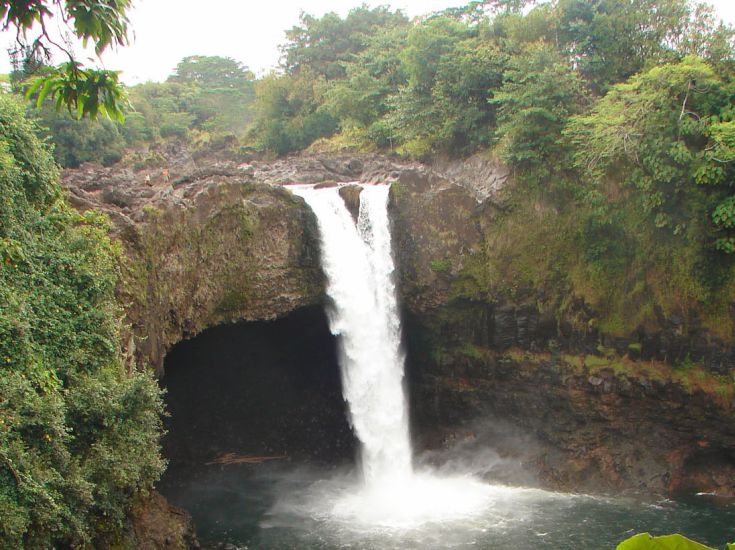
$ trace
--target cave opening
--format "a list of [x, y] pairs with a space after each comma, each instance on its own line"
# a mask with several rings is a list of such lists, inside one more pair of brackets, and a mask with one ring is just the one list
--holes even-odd
[[[348, 423], [341, 385], [336, 338], [330, 333], [327, 318], [321, 305], [303, 308], [275, 321], [244, 322], [211, 328], [174, 346], [167, 355], [162, 379], [168, 416], [164, 420], [165, 435], [161, 444], [169, 466], [157, 488], [174, 504], [183, 507], [192, 514], [199, 531], [216, 531], [216, 523], [237, 524], [240, 511], [247, 509], [248, 522], [268, 510], [268, 497], [252, 502], [253, 484], [267, 484], [269, 474], [276, 470], [307, 468], [333, 469], [353, 466], [357, 443]], [[224, 520], [228, 512], [237, 515]]]

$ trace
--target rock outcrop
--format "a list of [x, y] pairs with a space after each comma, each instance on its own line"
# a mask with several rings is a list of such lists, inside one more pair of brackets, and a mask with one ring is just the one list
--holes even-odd
[[[540, 288], [511, 287], [511, 292], [496, 289], [487, 241], [502, 210], [502, 195], [478, 204], [476, 192], [437, 173], [406, 171], [392, 187], [391, 206], [401, 296], [404, 306], [414, 431], [429, 449], [478, 431], [473, 423], [502, 422], [519, 437], [485, 439], [485, 443], [522, 462], [549, 487], [566, 490], [609, 491], [634, 490], [668, 494], [683, 490], [711, 491], [735, 497], [735, 391], [733, 381], [734, 351], [696, 328], [684, 332], [674, 319], [662, 319], [657, 333], [638, 332], [626, 338], [612, 338], [593, 328], [594, 311], [574, 296], [563, 314]], [[688, 352], [702, 358], [702, 366], [676, 369], [672, 363], [682, 363]], [[519, 447], [520, 434], [534, 443]]]
[[[172, 345], [211, 326], [243, 319], [272, 319], [303, 306], [321, 302], [323, 290], [315, 219], [303, 202], [284, 189], [241, 181], [218, 180], [213, 182], [199, 181], [184, 188], [159, 190], [149, 198], [146, 189], [126, 188], [102, 189], [96, 197], [83, 196], [86, 203], [109, 213], [123, 248], [122, 278], [118, 292], [132, 330], [128, 348], [130, 352], [161, 371], [165, 354]], [[131, 208], [108, 202], [109, 194], [123, 195], [129, 190]]]
[[341, 187], [338, 192], [342, 198], [354, 221], [357, 223], [359, 214], [360, 200], [360, 195], [362, 191], [362, 187], [355, 185], [347, 185]]
[[[284, 184], [362, 181], [383, 182], [396, 180], [403, 171], [415, 166], [377, 157], [361, 158], [347, 157], [295, 158], [268, 163], [253, 161], [244, 164], [227, 158], [195, 159], [177, 149], [170, 151], [158, 169], [123, 167], [106, 168], [90, 165], [64, 172], [64, 182], [71, 204], [81, 210], [93, 209], [107, 213], [112, 223], [111, 232], [122, 244], [122, 275], [118, 293], [131, 329], [127, 344], [128, 358], [151, 364], [160, 375], [166, 352], [177, 342], [215, 325], [243, 320], [271, 320], [305, 306], [322, 303], [324, 291], [315, 218], [302, 199], [285, 190]], [[359, 186], [344, 188], [355, 217], [359, 203]]]
[[[394, 247], [399, 273], [400, 295], [409, 309], [418, 313], [431, 310], [451, 300], [458, 278], [469, 276], [474, 266], [483, 270], [483, 251], [482, 222], [492, 215], [493, 206], [480, 205], [466, 189], [436, 174], [416, 170], [404, 172], [391, 189], [390, 209], [393, 226]], [[482, 284], [474, 284], [478, 289]]]
[[[735, 497], [735, 479], [730, 475], [735, 467], [735, 395], [731, 379], [702, 370], [680, 371], [661, 361], [640, 361], [604, 348], [586, 353], [564, 351], [555, 345], [553, 325], [529, 322], [524, 336], [510, 347], [498, 346], [504, 333], [494, 330], [495, 317], [491, 309], [467, 302], [441, 307], [428, 314], [407, 315], [406, 329], [413, 422], [425, 448], [440, 447], [470, 431], [505, 457], [524, 464], [526, 470], [536, 473], [541, 483], [554, 489], [599, 492], [639, 491], [645, 493], [671, 494], [681, 491], [704, 491]], [[483, 439], [481, 434], [496, 423], [505, 425], [506, 439], [498, 438], [491, 429]], [[524, 438], [532, 441], [519, 446], [518, 442]]]
[[444, 178], [466, 189], [476, 198], [479, 203], [489, 202], [502, 202], [502, 196], [510, 175], [510, 169], [495, 158], [489, 156], [485, 153], [479, 153], [465, 159], [456, 160], [437, 159], [432, 165], [432, 171], [439, 174]]

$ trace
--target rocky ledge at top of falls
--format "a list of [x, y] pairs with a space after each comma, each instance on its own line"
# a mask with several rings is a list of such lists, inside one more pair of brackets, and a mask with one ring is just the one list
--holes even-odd
[[[172, 143], [157, 154], [154, 169], [133, 162], [106, 167], [89, 164], [64, 171], [63, 180], [71, 204], [80, 210], [94, 209], [106, 213], [112, 222], [111, 234], [123, 244], [123, 266], [118, 295], [125, 308], [131, 331], [126, 340], [128, 356], [153, 365], [160, 374], [166, 352], [177, 342], [218, 324], [243, 320], [273, 319], [306, 305], [322, 303], [324, 290], [315, 218], [304, 202], [284, 189], [282, 185], [295, 183], [394, 182], [407, 172], [426, 173], [432, 169], [417, 163], [401, 162], [378, 156], [297, 156], [270, 162], [233, 160], [231, 156], [216, 153], [195, 158], [180, 144]], [[488, 195], [488, 189], [479, 184], [473, 192], [479, 197]], [[506, 171], [496, 170], [494, 184], [508, 176]]]

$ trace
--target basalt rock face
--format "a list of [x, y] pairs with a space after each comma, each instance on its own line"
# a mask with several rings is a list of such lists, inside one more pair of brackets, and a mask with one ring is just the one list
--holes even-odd
[[[501, 191], [485, 198], [474, 189], [435, 171], [405, 171], [393, 186], [390, 203], [400, 294], [403, 302], [413, 427], [421, 448], [434, 449], [470, 439], [473, 445], [486, 444], [539, 476], [540, 483], [557, 489], [599, 491], [635, 490], [659, 493], [695, 490], [735, 496], [735, 398], [732, 375], [734, 351], [696, 328], [684, 331], [676, 319], [661, 318], [659, 331], [634, 333], [625, 338], [612, 338], [593, 328], [595, 312], [581, 300], [571, 297], [564, 312], [547, 298], [542, 288], [511, 287], [512, 291], [497, 291], [488, 252], [488, 238], [504, 208]], [[703, 358], [704, 368], [677, 370], [671, 365], [688, 354]], [[496, 422], [505, 426], [503, 435], [490, 428]]]
[[[89, 164], [64, 173], [64, 182], [71, 204], [81, 210], [93, 209], [107, 213], [112, 223], [111, 232], [122, 244], [122, 275], [118, 294], [132, 330], [126, 345], [131, 364], [136, 360], [151, 364], [160, 375], [165, 354], [175, 343], [216, 325], [244, 320], [266, 320], [278, 318], [302, 307], [323, 303], [324, 283], [320, 263], [316, 218], [303, 201], [282, 187], [291, 183], [390, 182], [415, 165], [397, 163], [381, 157], [298, 157], [270, 162], [243, 162], [217, 154], [208, 159], [197, 158], [172, 144], [159, 155], [159, 169], [118, 166], [106, 168]], [[345, 188], [354, 212], [359, 206], [359, 187]]]
[[[619, 491], [671, 494], [681, 491], [705, 491], [735, 497], [735, 406], [732, 382], [701, 372], [677, 372], [663, 362], [637, 360], [608, 351], [604, 354], [570, 352], [548, 344], [556, 329], [532, 313], [519, 317], [527, 322], [528, 330], [521, 339], [511, 333], [512, 347], [492, 325], [498, 321], [491, 305], [457, 301], [428, 313], [405, 315], [410, 396], [415, 433], [422, 449], [440, 449], [470, 436], [474, 446], [490, 446], [508, 460], [522, 463], [525, 470], [535, 473], [542, 484], [555, 489], [596, 492]], [[495, 423], [504, 425], [500, 438], [494, 430]]]
[[697, 319], [696, 312], [688, 312], [689, 319], [657, 310], [650, 326], [640, 328], [625, 336], [612, 336], [598, 330], [597, 313], [581, 297], [567, 296], [564, 305], [554, 302], [542, 288], [525, 287], [513, 281], [501, 281], [493, 264], [502, 261], [491, 254], [491, 238], [498, 230], [497, 218], [505, 211], [503, 188], [498, 182], [508, 174], [498, 167], [495, 172], [487, 166], [472, 177], [466, 168], [450, 165], [444, 170], [405, 170], [392, 188], [390, 203], [395, 250], [399, 273], [400, 294], [406, 307], [414, 313], [427, 313], [459, 301], [474, 303], [486, 310], [490, 329], [487, 338], [494, 348], [502, 350], [515, 346], [531, 350], [546, 349], [549, 344], [580, 353], [595, 353], [600, 346], [614, 350], [619, 354], [647, 360], [660, 360], [674, 364], [696, 359], [710, 372], [727, 376], [735, 375], [735, 347], [707, 331]]
[[357, 185], [347, 185], [341, 187], [338, 192], [343, 200], [355, 223], [357, 223], [359, 215], [360, 199], [360, 195], [362, 191], [362, 187]]
[[480, 205], [467, 190], [436, 174], [415, 170], [404, 172], [392, 188], [389, 206], [393, 228], [394, 247], [399, 274], [399, 293], [409, 309], [416, 312], [429, 311], [452, 300], [454, 288], [462, 278], [471, 278], [475, 267], [482, 269], [483, 248], [482, 225], [492, 217], [492, 207]]
[[[88, 167], [65, 174], [71, 202], [80, 209], [96, 208], [109, 214], [113, 233], [121, 242], [124, 261], [119, 295], [132, 328], [127, 346], [131, 359], [145, 360], [161, 372], [164, 356], [172, 345], [209, 327], [237, 321], [273, 319], [325, 299], [316, 221], [304, 202], [281, 187], [287, 183], [393, 182], [390, 200], [399, 293], [404, 310], [409, 385], [414, 431], [422, 448], [438, 448], [468, 437], [494, 446], [500, 454], [521, 463], [549, 487], [580, 490], [637, 490], [659, 492], [703, 490], [735, 494], [735, 407], [732, 374], [735, 363], [734, 350], [695, 326], [661, 314], [657, 329], [648, 328], [622, 338], [611, 338], [594, 327], [595, 312], [583, 300], [569, 296], [564, 311], [546, 296], [544, 289], [507, 285], [498, 291], [488, 243], [504, 211], [503, 188], [509, 172], [493, 161], [477, 158], [468, 163], [437, 163], [433, 168], [376, 157], [303, 157], [269, 162], [241, 162], [217, 157], [205, 162], [180, 154], [170, 154], [168, 179], [162, 171]], [[675, 372], [670, 363], [681, 362], [689, 353], [702, 359], [706, 368]], [[348, 185], [341, 190], [354, 215], [359, 197]], [[487, 428], [503, 421], [504, 435]]]
[[199, 190], [184, 207], [177, 204], [144, 207], [140, 220], [123, 227], [119, 235], [124, 247], [123, 277], [118, 293], [133, 329], [131, 348], [161, 371], [165, 354], [172, 345], [209, 327], [238, 320], [272, 319], [302, 306], [320, 302], [323, 289], [315, 220], [304, 204], [285, 190], [257, 184], [218, 183]]

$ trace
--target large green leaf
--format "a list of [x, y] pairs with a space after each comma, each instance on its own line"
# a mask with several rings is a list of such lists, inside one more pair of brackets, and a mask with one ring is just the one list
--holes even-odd
[[634, 536], [624, 541], [618, 545], [616, 550], [715, 550], [710, 547], [701, 544], [691, 540], [681, 535], [677, 534], [654, 537], [647, 533], [643, 533]]

